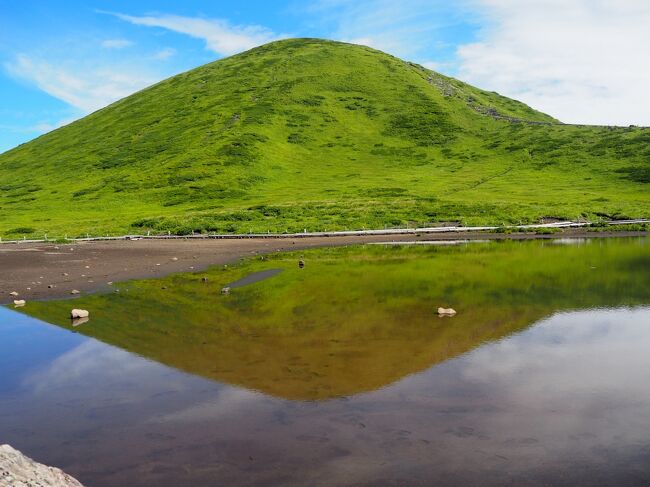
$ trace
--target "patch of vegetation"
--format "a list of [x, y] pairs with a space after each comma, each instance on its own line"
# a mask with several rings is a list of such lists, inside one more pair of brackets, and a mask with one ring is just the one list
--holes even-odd
[[593, 223], [586, 229], [591, 232], [650, 232], [650, 224], [646, 223], [630, 224], [625, 224], [609, 225], [602, 223]]
[[10, 229], [6, 232], [9, 234], [21, 234], [19, 235], [26, 234], [32, 234], [36, 232], [36, 229], [35, 229], [31, 227], [18, 227]]
[[304, 105], [313, 107], [320, 106], [322, 105], [323, 101], [326, 98], [321, 95], [313, 95], [304, 98], [300, 100], [300, 103]]
[[559, 233], [563, 230], [556, 228], [540, 227], [542, 228], [538, 228], [534, 229], [535, 234], [540, 235], [549, 235]]
[[621, 174], [625, 174], [629, 180], [636, 182], [643, 183], [650, 183], [650, 165], [646, 166], [627, 167], [616, 170], [616, 172]]
[[393, 187], [395, 188], [374, 188], [366, 191], [367, 195], [373, 197], [398, 197], [408, 192], [405, 188]]

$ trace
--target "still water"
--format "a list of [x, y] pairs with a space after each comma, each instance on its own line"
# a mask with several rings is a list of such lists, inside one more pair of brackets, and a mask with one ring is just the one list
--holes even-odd
[[[650, 246], [647, 239], [584, 241], [572, 246], [542, 242], [477, 244], [450, 248], [356, 248], [278, 255], [221, 269], [119, 285], [119, 292], [82, 298], [73, 304], [91, 310], [91, 321], [76, 327], [64, 318], [72, 302], [29, 303], [20, 312], [0, 307], [0, 440], [44, 463], [60, 466], [89, 486], [338, 485], [649, 485], [650, 477]], [[232, 290], [230, 295], [220, 295], [221, 286], [266, 269], [284, 269]], [[439, 319], [434, 311], [438, 305], [456, 307], [458, 316]], [[305, 259], [305, 269], [296, 266], [298, 257]]]

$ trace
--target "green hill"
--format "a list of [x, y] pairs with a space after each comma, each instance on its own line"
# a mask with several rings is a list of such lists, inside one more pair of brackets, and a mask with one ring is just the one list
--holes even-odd
[[187, 233], [193, 231], [230, 232], [340, 229], [451, 221], [467, 224], [535, 222], [544, 217], [650, 217], [650, 133], [649, 129], [567, 126], [514, 100], [487, 92], [367, 47], [314, 39], [296, 39], [276, 42], [180, 74], [126, 98], [73, 123], [0, 155], [0, 236], [101, 234], [150, 231]]

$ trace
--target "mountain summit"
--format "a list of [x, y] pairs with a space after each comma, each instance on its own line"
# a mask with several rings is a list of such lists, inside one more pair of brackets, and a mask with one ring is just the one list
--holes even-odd
[[294, 39], [275, 42], [205, 65], [161, 82], [83, 118], [0, 155], [0, 236], [127, 233], [144, 231], [186, 233], [194, 231], [230, 232], [340, 229], [458, 221], [468, 224], [536, 222], [545, 217], [649, 216], [650, 129], [568, 126], [517, 101], [472, 86], [367, 47], [316, 39]]

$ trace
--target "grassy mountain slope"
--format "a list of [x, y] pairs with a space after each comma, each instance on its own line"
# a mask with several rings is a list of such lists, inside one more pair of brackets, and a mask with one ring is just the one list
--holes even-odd
[[313, 39], [279, 41], [175, 76], [77, 121], [0, 155], [0, 236], [122, 233], [127, 232], [252, 231], [376, 227], [454, 220], [470, 223], [534, 222], [545, 216], [568, 218], [600, 215], [637, 217], [650, 215], [650, 129], [635, 128], [580, 127], [563, 125], [521, 103], [470, 86], [366, 47]]

